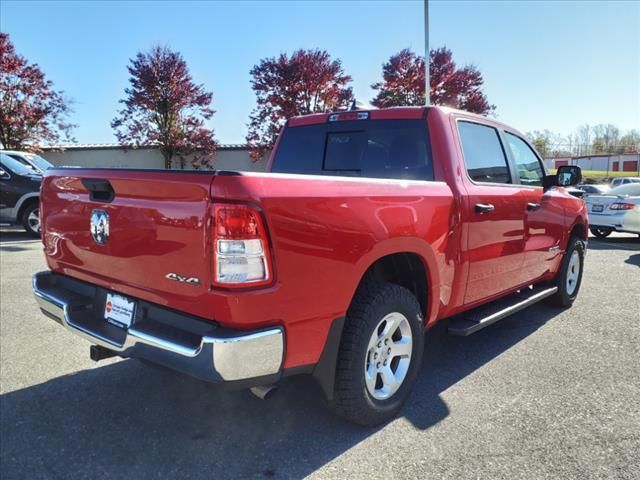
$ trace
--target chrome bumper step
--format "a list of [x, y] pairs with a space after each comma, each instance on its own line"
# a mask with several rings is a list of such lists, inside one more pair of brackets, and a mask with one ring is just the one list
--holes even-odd
[[126, 329], [114, 325], [104, 320], [103, 311], [106, 289], [65, 276], [46, 271], [35, 274], [33, 278], [33, 293], [42, 312], [68, 330], [101, 348], [123, 357], [143, 358], [208, 381], [217, 382], [233, 382], [280, 375], [284, 358], [284, 329], [278, 326], [249, 331], [241, 331], [222, 328], [213, 322], [199, 319], [154, 305], [139, 299], [134, 299], [142, 308], [137, 309], [132, 324]]
[[460, 336], [468, 336], [546, 298], [556, 293], [559, 287], [554, 286], [550, 287], [545, 285], [522, 290], [514, 294], [457, 316], [450, 320], [448, 331], [449, 334]]

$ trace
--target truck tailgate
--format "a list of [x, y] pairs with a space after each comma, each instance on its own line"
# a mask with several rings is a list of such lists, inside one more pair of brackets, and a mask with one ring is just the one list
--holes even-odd
[[[75, 169], [54, 169], [47, 172], [41, 191], [43, 240], [47, 262], [52, 270], [128, 295], [138, 297], [157, 304], [166, 305], [206, 318], [214, 318], [203, 300], [210, 287], [211, 259], [209, 229], [210, 186], [214, 176], [213, 172], [178, 172], [131, 170]], [[92, 228], [92, 214], [96, 220], [108, 218], [108, 240], [100, 236], [102, 226]]]

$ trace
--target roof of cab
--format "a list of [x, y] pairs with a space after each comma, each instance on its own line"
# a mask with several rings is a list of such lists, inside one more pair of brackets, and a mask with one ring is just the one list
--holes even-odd
[[356, 113], [365, 112], [369, 112], [369, 118], [374, 120], [387, 119], [415, 119], [420, 118], [426, 114], [428, 110], [433, 109], [438, 110], [445, 115], [461, 115], [495, 123], [500, 123], [481, 115], [445, 106], [401, 106], [378, 109], [374, 108], [370, 109], [346, 110], [336, 112], [318, 113], [296, 116], [289, 119], [288, 126], [299, 126], [322, 123], [326, 123], [330, 115], [348, 116], [353, 115], [355, 120]]
[[402, 107], [394, 107], [379, 109], [363, 109], [324, 113], [319, 113], [293, 117], [289, 119], [287, 126], [290, 127], [327, 123], [330, 115], [339, 115], [342, 120], [356, 120], [358, 113], [365, 112], [369, 112], [369, 119], [374, 120], [417, 119], [425, 117], [429, 110], [437, 110], [441, 114], [445, 116], [454, 116], [474, 120], [501, 129], [515, 133], [520, 136], [524, 135], [516, 129], [495, 119], [478, 114], [444, 106], [404, 106]]
[[299, 126], [324, 123], [328, 122], [328, 116], [336, 114], [347, 117], [353, 115], [355, 120], [355, 115], [360, 112], [369, 112], [369, 118], [373, 120], [392, 119], [416, 119], [420, 118], [426, 114], [427, 107], [393, 107], [382, 109], [363, 109], [324, 113], [319, 113], [293, 117], [289, 119], [288, 126]]

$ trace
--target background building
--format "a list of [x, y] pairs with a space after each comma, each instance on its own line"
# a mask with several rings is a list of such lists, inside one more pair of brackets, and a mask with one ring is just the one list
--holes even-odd
[[[124, 148], [120, 145], [104, 144], [73, 144], [54, 148], [45, 148], [42, 156], [55, 165], [62, 166], [96, 167], [105, 168], [137, 168], [164, 169], [164, 160], [158, 149], [153, 147], [134, 148]], [[640, 154], [600, 155], [548, 158], [543, 160], [547, 169], [554, 169], [563, 165], [579, 165], [583, 170], [607, 172], [627, 172], [631, 175], [640, 175]], [[261, 171], [265, 170], [269, 154], [259, 161], [254, 162], [249, 156], [247, 146], [240, 144], [223, 144], [217, 149], [213, 167], [220, 170]], [[190, 162], [187, 157], [186, 168], [190, 168]], [[174, 158], [174, 165], [179, 162]]]
[[[125, 148], [120, 145], [100, 144], [76, 144], [53, 148], [44, 148], [42, 156], [57, 166], [71, 166], [109, 168], [129, 168], [164, 169], [164, 160], [158, 148], [151, 147], [133, 148]], [[213, 168], [221, 170], [260, 171], [265, 170], [267, 155], [262, 160], [254, 162], [249, 156], [246, 145], [220, 145], [216, 152]], [[187, 156], [186, 163], [186, 168], [190, 168], [191, 163]], [[174, 165], [179, 164], [178, 158], [174, 158]]]
[[545, 159], [545, 164], [547, 168], [556, 168], [563, 165], [575, 165], [580, 166], [582, 170], [609, 172], [629, 172], [629, 175], [640, 174], [640, 154], [626, 154], [614, 155], [601, 154], [575, 157], [564, 157]]

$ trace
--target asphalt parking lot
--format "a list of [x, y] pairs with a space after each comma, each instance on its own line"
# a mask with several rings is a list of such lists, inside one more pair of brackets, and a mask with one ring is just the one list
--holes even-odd
[[260, 401], [245, 391], [230, 392], [130, 360], [90, 361], [88, 343], [68, 333], [39, 313], [30, 291], [30, 276], [45, 267], [40, 245], [15, 229], [0, 232], [1, 287], [0, 348], [0, 477], [5, 478], [301, 478], [470, 478], [503, 479], [526, 478], [640, 478], [640, 244], [636, 236], [616, 234], [604, 241], [591, 239], [581, 294], [573, 308], [564, 312], [541, 304], [467, 338], [449, 337], [440, 326], [427, 334], [427, 353], [417, 387], [398, 419], [379, 429], [364, 429], [339, 420], [328, 411], [314, 382], [304, 378], [287, 381], [270, 401]]

